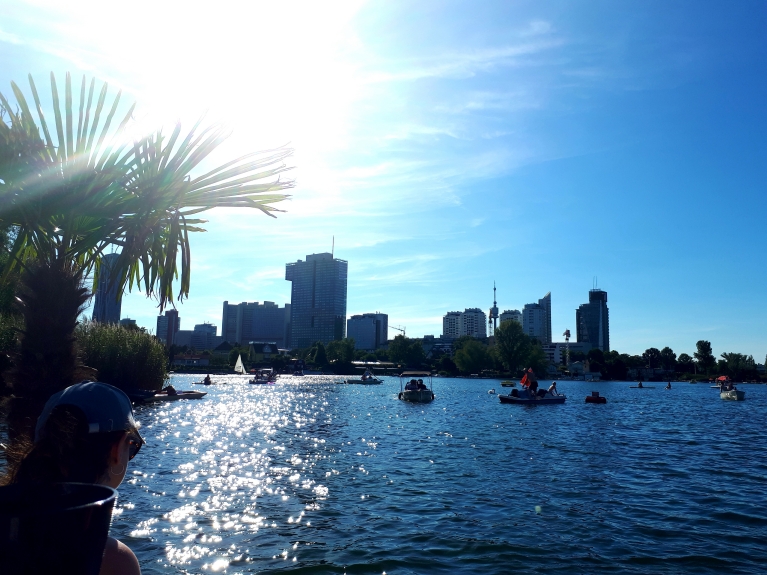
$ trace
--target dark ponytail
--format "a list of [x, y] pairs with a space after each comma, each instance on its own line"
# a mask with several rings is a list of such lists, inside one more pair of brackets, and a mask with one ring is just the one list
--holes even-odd
[[16, 446], [16, 450], [23, 450], [22, 457], [15, 459], [19, 462], [9, 470], [5, 483], [40, 483], [71, 482], [100, 483], [108, 472], [110, 454], [113, 446], [122, 438], [124, 431], [104, 433], [88, 433], [88, 422], [82, 410], [72, 405], [60, 405], [53, 409], [38, 440], [32, 445]]

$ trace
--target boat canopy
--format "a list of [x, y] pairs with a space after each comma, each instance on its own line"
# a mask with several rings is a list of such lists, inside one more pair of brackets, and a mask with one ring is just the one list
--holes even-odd
[[401, 377], [406, 377], [413, 376], [411, 377], [422, 376], [431, 376], [431, 372], [425, 371], [407, 371], [401, 373]]
[[716, 381], [727, 382], [728, 382], [730, 378], [727, 376], [721, 376], [717, 378]]

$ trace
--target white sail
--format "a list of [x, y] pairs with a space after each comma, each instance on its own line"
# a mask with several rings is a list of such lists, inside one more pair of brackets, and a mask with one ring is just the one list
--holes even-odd
[[235, 366], [234, 371], [239, 374], [245, 374], [245, 370], [241, 357], [241, 355], [238, 355], [238, 358]]

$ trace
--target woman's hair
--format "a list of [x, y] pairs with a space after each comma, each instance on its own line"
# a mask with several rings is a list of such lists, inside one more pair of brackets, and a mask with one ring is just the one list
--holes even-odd
[[53, 409], [37, 441], [33, 444], [15, 446], [24, 453], [17, 459], [18, 463], [11, 467], [4, 483], [45, 483], [68, 482], [100, 483], [108, 472], [111, 449], [122, 437], [125, 431], [118, 431], [103, 433], [89, 433], [89, 426], [84, 413], [80, 408], [72, 405], [59, 405]]

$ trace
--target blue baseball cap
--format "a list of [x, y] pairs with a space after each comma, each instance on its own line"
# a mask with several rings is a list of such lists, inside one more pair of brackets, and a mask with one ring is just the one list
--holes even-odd
[[45, 405], [41, 414], [38, 419], [35, 430], [35, 442], [39, 441], [44, 427], [53, 409], [60, 405], [72, 405], [82, 410], [87, 420], [89, 433], [103, 433], [115, 431], [127, 431], [138, 427], [134, 419], [131, 401], [123, 391], [111, 385], [100, 382], [83, 382], [71, 386], [51, 396]]

